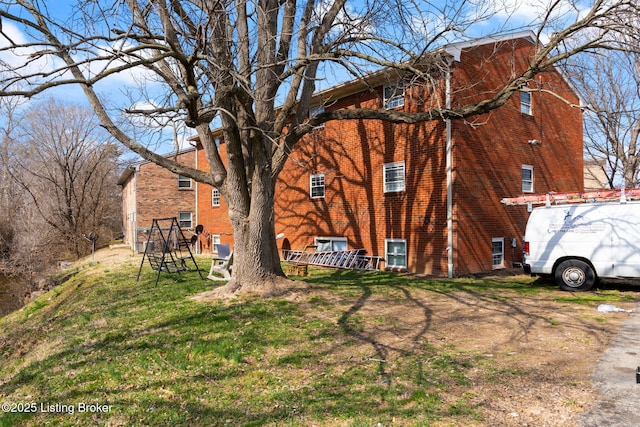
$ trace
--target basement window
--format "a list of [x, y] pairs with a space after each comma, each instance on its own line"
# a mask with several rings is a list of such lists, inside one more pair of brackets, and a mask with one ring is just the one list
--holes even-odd
[[407, 262], [406, 239], [385, 239], [385, 254], [386, 266], [390, 268], [407, 268]]
[[314, 237], [314, 243], [316, 246], [316, 252], [334, 251], [343, 251], [347, 250], [347, 239], [343, 237]]

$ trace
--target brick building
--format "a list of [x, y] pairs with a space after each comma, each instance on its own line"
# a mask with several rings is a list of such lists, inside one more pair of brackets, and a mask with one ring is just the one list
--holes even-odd
[[[526, 207], [502, 206], [499, 200], [526, 192], [579, 191], [583, 189], [582, 112], [571, 106], [581, 103], [577, 95], [559, 72], [553, 69], [541, 74], [503, 107], [468, 121], [430, 121], [415, 125], [393, 124], [372, 120], [329, 121], [297, 145], [280, 176], [276, 192], [276, 233], [284, 233], [282, 247], [298, 249], [315, 243], [321, 249], [365, 249], [369, 255], [384, 257], [387, 267], [434, 275], [458, 275], [506, 267], [521, 261], [521, 241], [527, 217]], [[453, 59], [450, 68], [440, 79], [430, 97], [441, 104], [462, 105], [493, 93], [526, 66], [535, 48], [534, 34], [527, 32], [499, 38], [450, 45], [444, 49]], [[405, 87], [382, 72], [371, 76], [366, 87], [358, 81], [343, 84], [315, 95], [315, 103], [321, 108], [393, 108], [417, 111], [424, 106], [424, 87]], [[199, 192], [199, 221], [223, 242], [233, 243], [225, 205], [211, 188]], [[199, 164], [205, 164], [203, 150], [198, 150]], [[444, 90], [448, 79], [450, 91]]]
[[[275, 208], [276, 232], [285, 234], [279, 242], [283, 249], [301, 249], [314, 243], [320, 250], [365, 249], [367, 254], [384, 258], [386, 267], [433, 275], [459, 275], [507, 267], [521, 261], [521, 240], [528, 215], [525, 206], [501, 206], [500, 199], [528, 192], [579, 191], [583, 190], [582, 112], [572, 106], [580, 103], [578, 96], [557, 70], [550, 69], [533, 80], [501, 108], [468, 120], [428, 121], [413, 125], [393, 124], [376, 120], [349, 120], [328, 122], [300, 141], [292, 153], [277, 183]], [[526, 32], [503, 37], [449, 45], [443, 50], [450, 59], [450, 66], [428, 87], [403, 83], [386, 71], [372, 74], [365, 84], [361, 81], [348, 82], [316, 94], [314, 100], [315, 109], [366, 108], [389, 108], [412, 111], [424, 110], [433, 103], [456, 106], [487, 97], [525, 69], [529, 57], [535, 50], [534, 33]], [[234, 243], [225, 204], [216, 189], [197, 183], [197, 224], [202, 224], [214, 243]], [[204, 151], [198, 148], [196, 161], [201, 169], [207, 169]]]
[[[130, 245], [134, 250], [143, 251], [142, 245], [146, 240], [145, 233], [149, 228], [154, 218], [164, 218], [177, 217], [187, 237], [193, 235], [187, 231], [194, 230], [196, 223], [196, 187], [193, 180], [175, 174], [153, 163], [146, 161], [141, 161], [128, 166], [122, 174], [118, 182], [122, 189], [123, 199], [123, 222], [124, 242]], [[177, 155], [178, 162], [196, 168], [196, 152], [195, 147], [181, 151]]]

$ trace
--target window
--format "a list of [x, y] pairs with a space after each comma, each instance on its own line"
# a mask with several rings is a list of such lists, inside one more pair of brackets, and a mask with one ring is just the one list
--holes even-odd
[[314, 174], [310, 176], [310, 194], [311, 198], [324, 198], [325, 194], [325, 178], [324, 174]]
[[532, 99], [531, 92], [525, 91], [520, 91], [520, 103], [521, 113], [523, 113], [528, 115], [532, 115], [533, 114], [532, 109]]
[[178, 175], [178, 188], [185, 189], [189, 189], [192, 187], [191, 180], [190, 178], [180, 175]]
[[404, 106], [405, 100], [405, 93], [404, 82], [397, 82], [397, 83], [389, 85], [384, 86], [383, 90], [384, 94], [384, 107], [388, 109], [398, 108]]
[[396, 162], [384, 164], [384, 192], [397, 192], [405, 190], [405, 162]]
[[315, 237], [314, 242], [317, 252], [332, 251], [342, 251], [347, 250], [347, 239], [343, 237]]
[[[318, 105], [320, 106], [311, 107], [309, 111], [309, 116], [310, 118], [318, 115], [324, 112], [326, 110], [325, 109], [324, 105]], [[326, 125], [323, 123], [318, 125], [317, 124], [316, 128], [322, 128]]]
[[386, 266], [393, 268], [407, 268], [406, 244], [406, 240], [402, 239], [385, 239], [385, 252]]
[[213, 190], [212, 188], [211, 198], [212, 202], [212, 207], [219, 207], [221, 202], [221, 200], [220, 193], [218, 189], [214, 188]]
[[492, 238], [492, 268], [499, 268], [504, 267], [504, 238]]
[[534, 191], [533, 166], [527, 165], [522, 165], [522, 193], [531, 193]]
[[210, 234], [211, 242], [211, 246], [213, 251], [217, 252], [218, 248], [218, 245], [220, 245], [220, 235], [216, 234], [212, 234], [211, 236]]
[[192, 227], [192, 213], [190, 212], [179, 212], [178, 216], [178, 220], [179, 224], [182, 229], [191, 229]]

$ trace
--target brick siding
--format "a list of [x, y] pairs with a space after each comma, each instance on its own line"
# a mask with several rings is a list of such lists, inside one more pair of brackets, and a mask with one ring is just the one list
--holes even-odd
[[[440, 120], [413, 125], [392, 124], [374, 120], [331, 121], [306, 137], [295, 147], [280, 176], [276, 188], [275, 212], [276, 232], [286, 235], [278, 244], [284, 248], [301, 249], [314, 242], [314, 237], [346, 237], [349, 248], [364, 248], [368, 255], [385, 257], [385, 239], [404, 239], [406, 243], [407, 270], [422, 274], [446, 275], [448, 271], [446, 148], [446, 125]], [[521, 114], [519, 93], [498, 110], [466, 120], [455, 120], [451, 123], [453, 155], [453, 251], [455, 276], [492, 270], [492, 238], [504, 239], [504, 267], [521, 260], [521, 240], [528, 215], [524, 206], [507, 207], [500, 204], [501, 198], [519, 195], [522, 191], [522, 165], [534, 167], [534, 192], [561, 191], [579, 191], [583, 189], [582, 112], [570, 105], [580, 102], [560, 75], [555, 70], [549, 70], [530, 82], [533, 115]], [[459, 62], [454, 64], [452, 78], [454, 105], [485, 98], [524, 68], [535, 47], [521, 38], [509, 41], [463, 49]], [[208, 232], [220, 235], [222, 243], [234, 243], [224, 200], [220, 207], [211, 208], [211, 187], [198, 184], [198, 220]], [[382, 108], [382, 87], [335, 100], [325, 108]], [[384, 193], [383, 164], [405, 161], [405, 191]], [[325, 177], [325, 197], [314, 199], [310, 198], [310, 176], [320, 173]], [[414, 103], [410, 100], [424, 100], [422, 88], [412, 88], [404, 107], [414, 110], [426, 108], [426, 104]], [[198, 150], [198, 164], [202, 170], [206, 164], [203, 150]], [[431, 98], [442, 104], [444, 97], [441, 87]], [[544, 90], [552, 90], [569, 102], [550, 95]], [[517, 247], [509, 246], [514, 237]]]
[[[178, 188], [178, 175], [153, 163], [145, 162], [138, 165], [137, 171], [129, 177], [127, 181], [123, 183], [123, 192], [129, 200], [135, 198], [135, 203], [127, 203], [129, 212], [125, 212], [125, 218], [129, 218], [130, 222], [126, 225], [127, 231], [126, 235], [132, 235], [130, 228], [149, 229], [154, 218], [165, 218], [178, 217], [179, 212], [191, 212], [193, 228], [196, 224], [196, 212], [195, 183], [192, 182], [191, 188]], [[196, 150], [189, 150], [178, 155], [178, 162], [195, 168]], [[138, 244], [145, 240], [144, 233], [137, 233], [137, 240]], [[187, 238], [194, 234], [188, 230], [183, 230]], [[136, 242], [128, 241], [133, 247]]]

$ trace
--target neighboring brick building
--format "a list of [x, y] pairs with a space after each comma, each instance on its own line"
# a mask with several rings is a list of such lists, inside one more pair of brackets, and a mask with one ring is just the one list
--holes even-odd
[[[461, 275], [506, 267], [521, 261], [521, 240], [528, 215], [524, 206], [503, 206], [499, 200], [526, 192], [579, 191], [583, 190], [582, 114], [580, 109], [569, 106], [580, 104], [579, 98], [559, 72], [552, 69], [540, 75], [503, 107], [465, 121], [428, 121], [415, 125], [393, 124], [375, 120], [332, 121], [317, 129], [296, 146], [279, 178], [276, 190], [276, 233], [283, 233], [281, 248], [303, 249], [306, 245], [317, 244], [319, 249], [365, 249], [368, 255], [384, 257], [387, 267], [434, 275]], [[526, 67], [528, 59], [535, 49], [533, 33], [526, 32], [500, 38], [450, 45], [445, 49], [453, 61], [449, 72], [443, 72], [431, 93], [425, 94], [423, 86], [398, 85], [385, 71], [371, 75], [367, 86], [356, 80], [315, 94], [314, 103], [326, 109], [353, 108], [394, 108], [415, 111], [425, 107], [425, 95], [442, 106], [449, 102], [454, 106], [488, 97]], [[212, 237], [213, 243], [234, 243], [225, 203], [209, 185], [197, 184], [197, 220]], [[203, 149], [197, 149], [197, 163], [202, 170], [207, 168]]]
[[[145, 234], [151, 225], [153, 218], [164, 218], [177, 217], [187, 238], [194, 234], [188, 230], [194, 231], [196, 224], [196, 187], [193, 180], [179, 176], [151, 162], [143, 161], [128, 166], [120, 177], [118, 184], [122, 187], [123, 197], [123, 222], [124, 242], [130, 245], [134, 250], [141, 251], [146, 240]], [[194, 147], [177, 153], [178, 162], [196, 168], [196, 151]]]

